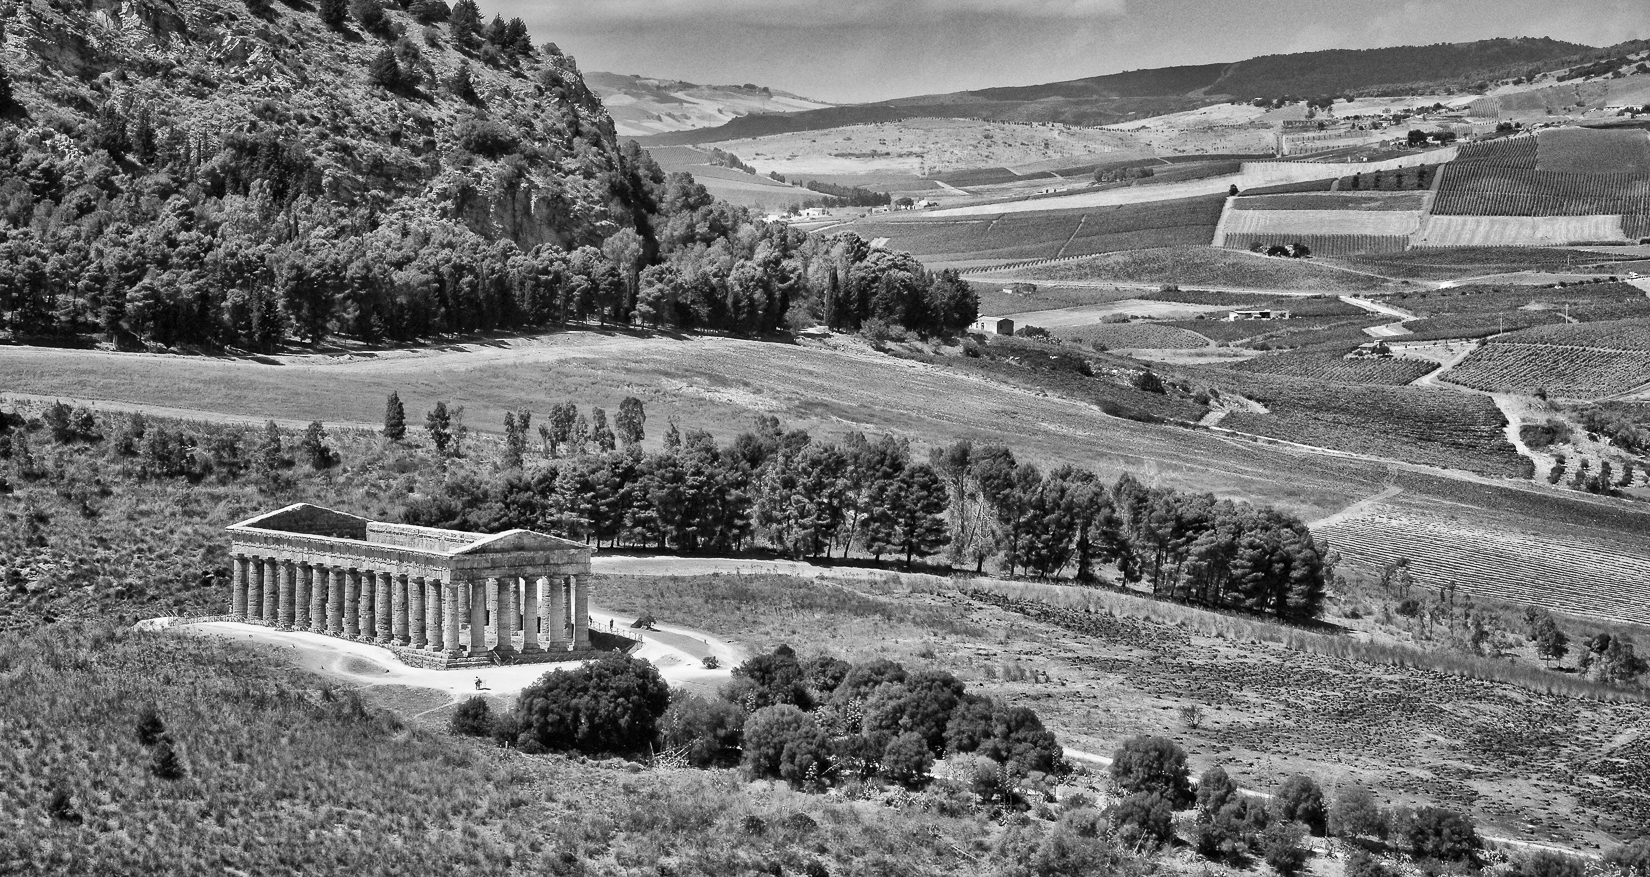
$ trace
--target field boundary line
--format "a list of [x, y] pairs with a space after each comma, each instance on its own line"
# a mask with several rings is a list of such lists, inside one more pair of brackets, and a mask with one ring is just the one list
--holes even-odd
[[1079, 223], [1068, 238], [1057, 251], [1054, 258], [1063, 258], [1066, 250], [1075, 239], [1081, 231], [1086, 221], [1088, 214], [1086, 213], [1079, 217]]

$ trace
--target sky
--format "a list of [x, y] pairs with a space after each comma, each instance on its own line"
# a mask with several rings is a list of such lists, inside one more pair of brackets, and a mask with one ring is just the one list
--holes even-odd
[[1234, 61], [1261, 55], [1328, 49], [1458, 42], [1496, 37], [1541, 36], [1598, 46], [1650, 36], [1650, 2], [1627, 0], [1282, 0], [479, 0], [484, 12], [523, 17], [537, 42], [553, 41], [578, 60], [581, 69], [679, 79], [705, 84], [755, 83], [830, 102], [858, 102], [993, 86], [1035, 84], [1151, 67]]

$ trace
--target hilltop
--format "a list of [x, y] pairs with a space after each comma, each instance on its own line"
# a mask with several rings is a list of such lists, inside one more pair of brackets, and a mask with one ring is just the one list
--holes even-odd
[[1139, 70], [1031, 86], [994, 88], [914, 97], [779, 116], [744, 117], [718, 128], [650, 138], [646, 145], [688, 145], [925, 117], [974, 118], [1094, 126], [1188, 110], [1226, 101], [1352, 94], [1425, 93], [1452, 90], [1465, 92], [1486, 81], [1523, 76], [1590, 60], [1609, 51], [1545, 38], [1487, 40], [1465, 43], [1355, 50], [1329, 50], [1259, 57], [1242, 61]]
[[623, 138], [718, 126], [743, 116], [807, 111], [828, 108], [830, 104], [752, 84], [734, 85], [701, 85], [683, 81], [593, 71], [585, 76], [587, 83], [600, 99], [615, 123], [616, 132]]

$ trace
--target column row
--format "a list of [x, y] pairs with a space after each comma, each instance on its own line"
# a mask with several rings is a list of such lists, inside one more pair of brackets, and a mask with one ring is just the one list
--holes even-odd
[[236, 556], [231, 587], [231, 615], [235, 620], [264, 623], [286, 630], [303, 630], [370, 642], [451, 651], [458, 646], [456, 629], [449, 635], [443, 590], [454, 591], [460, 585], [438, 579], [267, 558]]
[[304, 630], [364, 641], [444, 651], [451, 655], [478, 654], [492, 649], [505, 656], [516, 652], [516, 636], [520, 635], [522, 652], [589, 650], [588, 583], [584, 576], [546, 576], [528, 580], [512, 577], [451, 581], [264, 557], [237, 556], [234, 563], [230, 610], [234, 620], [259, 622], [287, 630]]

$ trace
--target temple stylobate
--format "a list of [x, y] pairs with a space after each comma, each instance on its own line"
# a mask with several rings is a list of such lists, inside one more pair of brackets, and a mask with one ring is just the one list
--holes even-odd
[[391, 647], [405, 661], [422, 666], [452, 667], [494, 662], [563, 660], [586, 655], [591, 649], [588, 615], [589, 548], [583, 544], [521, 529], [494, 535], [377, 522], [308, 504], [297, 504], [229, 526], [234, 562], [230, 607], [232, 619], [347, 638]]

